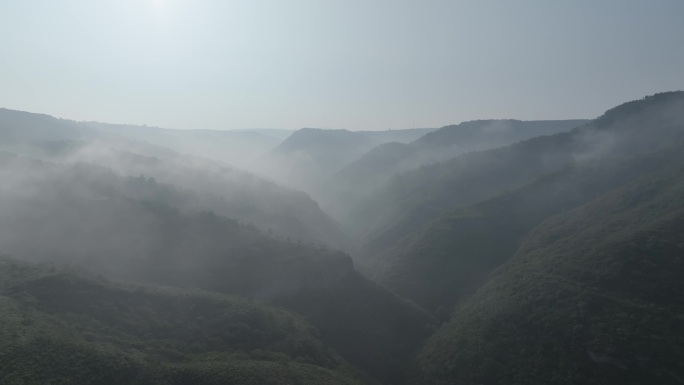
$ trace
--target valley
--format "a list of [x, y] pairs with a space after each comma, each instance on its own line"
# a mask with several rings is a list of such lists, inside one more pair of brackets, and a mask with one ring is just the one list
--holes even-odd
[[304, 129], [277, 135], [270, 130], [209, 132], [79, 122], [5, 109], [0, 110], [0, 326], [0, 379], [3, 384], [64, 383], [131, 384], [480, 384], [681, 382], [684, 300], [680, 277], [684, 272], [684, 91], [657, 94], [616, 106], [594, 120], [480, 120], [434, 129], [367, 131]]

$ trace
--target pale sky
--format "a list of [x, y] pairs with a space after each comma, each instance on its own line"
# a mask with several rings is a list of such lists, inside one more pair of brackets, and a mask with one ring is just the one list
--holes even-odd
[[542, 119], [591, 118], [620, 103], [657, 92], [684, 89], [684, 0], [427, 0], [419, 1], [381, 0], [266, 0], [0, 0], [0, 107], [45, 113], [69, 119], [141, 124], [173, 128], [240, 129], [262, 127], [290, 128], [314, 127], [380, 130], [416, 127], [438, 127], [467, 120], [490, 118]]

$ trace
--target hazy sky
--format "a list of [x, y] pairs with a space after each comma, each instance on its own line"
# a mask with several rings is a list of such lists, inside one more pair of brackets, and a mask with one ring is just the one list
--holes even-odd
[[435, 127], [478, 118], [513, 118], [526, 119], [595, 117], [614, 105], [660, 91], [684, 89], [684, 0], [476, 0], [467, 1], [279, 0], [261, 1], [216, 0], [0, 0], [0, 107], [47, 113], [66, 118], [181, 128], [322, 127], [356, 129]]

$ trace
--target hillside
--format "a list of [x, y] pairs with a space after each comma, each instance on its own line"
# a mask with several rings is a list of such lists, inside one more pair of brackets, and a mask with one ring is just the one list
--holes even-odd
[[394, 178], [386, 187], [378, 191], [355, 210], [352, 224], [364, 238], [361, 259], [378, 254], [400, 239], [418, 230], [445, 212], [470, 205], [495, 196], [506, 190], [521, 186], [542, 175], [558, 171], [578, 161], [631, 156], [651, 152], [665, 144], [682, 139], [684, 132], [682, 125], [684, 119], [680, 112], [684, 105], [684, 92], [659, 94], [620, 106], [608, 111], [601, 117], [586, 125], [568, 132], [534, 138], [505, 147], [462, 155], [447, 162], [422, 167]]
[[76, 125], [71, 121], [61, 119], [57, 119], [49, 115], [32, 113], [0, 108], [0, 137], [4, 143], [13, 144], [20, 143], [29, 140], [62, 140], [85, 139], [93, 138], [97, 135], [91, 131]]
[[426, 134], [414, 142], [417, 147], [425, 149], [434, 149], [446, 147], [457, 147], [462, 151], [477, 151], [506, 145], [531, 138], [544, 135], [550, 135], [571, 130], [587, 123], [587, 119], [559, 120], [542, 120], [524, 121], [508, 119], [500, 120], [479, 120], [463, 122], [457, 125], [445, 126], [434, 132]]
[[286, 186], [295, 187], [313, 194], [318, 199], [323, 198], [322, 194], [328, 189], [328, 184], [334, 180], [333, 176], [339, 171], [365, 154], [376, 146], [391, 142], [408, 143], [427, 133], [434, 131], [434, 129], [417, 129], [374, 131], [350, 131], [342, 129], [322, 129], [304, 128], [295, 132], [253, 165], [254, 170], [279, 182]]
[[412, 128], [410, 129], [395, 129], [371, 131], [358, 131], [371, 139], [377, 143], [409, 143], [414, 141], [428, 133], [438, 130], [438, 128]]
[[[356, 162], [371, 160], [363, 174], [381, 181], [407, 159], [455, 151], [449, 140], [472, 144], [470, 152], [395, 176], [370, 196], [364, 195], [362, 180], [346, 183], [360, 195], [346, 219], [363, 242], [358, 250], [311, 197], [214, 160], [192, 156], [110, 131], [42, 115], [0, 109], [0, 256], [0, 282], [0, 382], [12, 384], [54, 383], [193, 384], [462, 384], [681, 383], [684, 299], [681, 286], [684, 209], [684, 92], [669, 92], [622, 104], [593, 120], [568, 131], [578, 121], [566, 121], [557, 133], [518, 141], [516, 135], [536, 135], [559, 122], [477, 121], [430, 133], [410, 144], [388, 143], [376, 147]], [[314, 184], [376, 139], [343, 130], [299, 130], [269, 154], [283, 157], [278, 165], [311, 176], [302, 159], [317, 170]], [[495, 148], [475, 152], [479, 142]]]
[[103, 279], [58, 266], [26, 264], [6, 257], [0, 257], [0, 376], [3, 384], [50, 383], [145, 384], [278, 384], [289, 382], [308, 384], [357, 384], [364, 383], [341, 358], [316, 336], [316, 331], [297, 315], [262, 304], [238, 298], [207, 293], [114, 284]]
[[470, 299], [457, 308], [451, 320], [430, 339], [418, 357], [422, 373], [416, 382], [435, 384], [470, 384], [495, 383], [518, 384], [540, 383], [561, 384], [577, 383], [596, 384], [608, 383], [641, 384], [648, 382], [679, 385], [684, 368], [682, 321], [684, 302], [681, 276], [684, 272], [682, 233], [684, 229], [684, 164], [681, 160], [660, 171], [639, 178], [580, 207], [552, 217], [542, 223], [526, 237], [515, 257]]
[[321, 181], [360, 156], [374, 146], [375, 142], [362, 133], [345, 130], [331, 130], [304, 128], [295, 132], [257, 162], [254, 166], [256, 171], [277, 181], [287, 186], [297, 186], [305, 191], [314, 192], [319, 189]]
[[280, 304], [301, 313], [319, 330], [324, 341], [339, 351], [345, 359], [381, 380], [394, 384], [401, 377], [404, 364], [423, 339], [429, 335], [433, 319], [424, 311], [403, 301], [357, 274], [348, 255], [323, 246], [274, 238], [257, 229], [207, 211], [193, 211], [185, 202], [193, 200], [192, 195], [144, 177], [123, 177], [105, 168], [82, 164], [67, 166], [20, 158], [5, 154], [4, 183], [0, 196], [0, 227], [5, 229], [0, 236], [0, 252], [26, 260], [70, 263], [117, 279], [185, 288], [197, 288], [227, 294], [235, 294]]
[[0, 385], [684, 385], [684, 0], [636, 1], [362, 1], [78, 0], [0, 1], [0, 355]]
[[346, 223], [350, 221], [349, 212], [384, 186], [394, 177], [422, 166], [441, 162], [465, 153], [484, 150], [508, 145], [523, 140], [542, 135], [549, 135], [570, 130], [586, 123], [586, 120], [531, 121], [506, 120], [478, 120], [443, 127], [428, 133], [407, 144], [399, 143], [387, 143], [374, 148], [341, 170], [329, 179], [321, 199], [327, 210]]
[[173, 186], [185, 194], [184, 202], [175, 201], [174, 205], [188, 209], [212, 211], [258, 227], [275, 235], [303, 241], [327, 244], [339, 248], [346, 248], [348, 241], [347, 237], [336, 223], [320, 209], [317, 203], [304, 193], [285, 188], [247, 172], [210, 160], [180, 154], [168, 149], [129, 139], [120, 135], [99, 131], [70, 121], [60, 120], [48, 116], [7, 110], [1, 110], [0, 115], [0, 136], [14, 136], [15, 140], [0, 142], [0, 149], [30, 157], [60, 164], [86, 164], [106, 167], [121, 175], [150, 178]]
[[517, 251], [521, 241], [532, 229], [547, 218], [583, 204], [636, 178], [663, 169], [674, 163], [684, 163], [684, 145], [672, 145], [664, 150], [630, 159], [606, 159], [578, 162], [556, 172], [540, 177], [521, 187], [468, 207], [443, 214], [420, 231], [402, 239], [386, 251], [374, 257], [366, 269], [374, 273], [373, 277], [394, 292], [444, 316], [460, 301], [482, 284], [493, 270], [511, 258]]
[[134, 140], [146, 142], [154, 145], [167, 148], [179, 153], [217, 160], [237, 167], [246, 168], [256, 159], [277, 146], [283, 140], [275, 136], [256, 130], [215, 130], [193, 129], [168, 129], [146, 126], [86, 122], [78, 124], [88, 128], [93, 128], [99, 131], [123, 136]]

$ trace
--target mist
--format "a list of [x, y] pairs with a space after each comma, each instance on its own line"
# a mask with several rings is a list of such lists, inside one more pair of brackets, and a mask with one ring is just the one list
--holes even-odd
[[[229, 164], [230, 157], [220, 155], [221, 141], [226, 140], [238, 147], [241, 136], [217, 137], [213, 135], [83, 123], [9, 110], [0, 111], [1, 154], [0, 159], [0, 254], [11, 256], [0, 267], [22, 266], [12, 276], [21, 286], [11, 286], [6, 300], [22, 304], [21, 289], [43, 297], [43, 288], [67, 280], [70, 286], [55, 286], [57, 295], [73, 296], [56, 287], [78, 288], [82, 285], [137, 285], [139, 294], [155, 288], [179, 288], [192, 297], [198, 291], [245, 298], [261, 306], [277, 306], [302, 316], [321, 333], [315, 336], [335, 350], [357, 370], [353, 376], [383, 383], [409, 383], [412, 375], [405, 365], [416, 362], [430, 375], [429, 363], [414, 360], [415, 349], [430, 349], [442, 330], [468, 311], [458, 309], [511, 270], [546, 228], [545, 223], [633, 187], [639, 189], [665, 170], [677, 172], [684, 143], [684, 106], [681, 92], [670, 92], [626, 103], [592, 120], [519, 121], [515, 120], [481, 120], [431, 129], [366, 133], [341, 130], [301, 129], [262, 148], [260, 156], [231, 153], [245, 169]], [[249, 362], [276, 356], [249, 351]], [[64, 303], [81, 309], [89, 300]], [[294, 360], [297, 353], [289, 353], [278, 360]], [[34, 289], [28, 271], [39, 278]], [[194, 142], [180, 139], [192, 134]], [[377, 353], [393, 359], [378, 359]]]
[[38, 0], [34, 2], [1, 2], [0, 117], [0, 385], [86, 384], [103, 385], [373, 385], [682, 384], [684, 377], [684, 66], [684, 3], [671, 0], [576, 2], [502, 1], [239, 1], [123, 0], [112, 2]]

